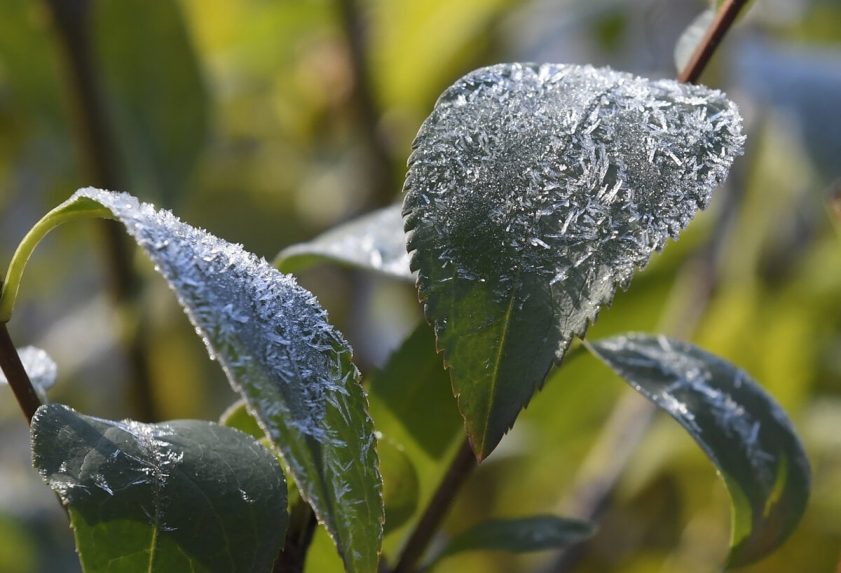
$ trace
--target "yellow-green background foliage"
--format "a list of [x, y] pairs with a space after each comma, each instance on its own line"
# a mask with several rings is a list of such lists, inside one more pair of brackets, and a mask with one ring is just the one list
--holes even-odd
[[[684, 27], [706, 4], [697, 0], [91, 0], [90, 46], [95, 78], [103, 97], [97, 110], [111, 138], [107, 153], [116, 186], [177, 212], [182, 218], [270, 259], [283, 247], [308, 238], [337, 223], [398, 199], [412, 138], [440, 92], [457, 77], [480, 65], [518, 60], [599, 64], [657, 77], [675, 76], [671, 50]], [[780, 551], [748, 571], [768, 573], [833, 572], [841, 549], [841, 211], [841, 5], [832, 0], [764, 0], [754, 3], [721, 48], [703, 80], [736, 98], [747, 121], [748, 149], [710, 209], [642, 273], [591, 330], [592, 337], [630, 330], [681, 330], [697, 305], [693, 298], [713, 268], [719, 283], [691, 336], [696, 343], [744, 367], [776, 397], [790, 414], [807, 447], [814, 473], [812, 502], [798, 531]], [[218, 367], [210, 361], [166, 287], [139, 256], [134, 263], [141, 278], [140, 311], [116, 310], [108, 294], [103, 238], [95, 224], [78, 223], [59, 230], [39, 249], [28, 272], [11, 329], [19, 343], [43, 346], [58, 362], [60, 376], [50, 398], [109, 419], [138, 415], [119, 338], [143, 323], [156, 417], [215, 419], [233, 397]], [[3, 0], [0, 10], [0, 260], [6, 261], [29, 225], [78, 187], [94, 183], [66, 51], [53, 30], [46, 1]], [[595, 540], [587, 546], [579, 572], [713, 572], [726, 553], [729, 522], [727, 492], [700, 451], [672, 420], [661, 417], [634, 452]], [[626, 386], [592, 358], [582, 356], [552, 377], [493, 456], [473, 475], [445, 525], [443, 535], [459, 531], [483, 518], [563, 511], [575, 482], [597, 474], [606, 460], [583, 462]], [[13, 573], [77, 571], [78, 565], [60, 507], [30, 468], [28, 434], [7, 388], [0, 388], [0, 572]], [[324, 265], [305, 272], [300, 280], [317, 295], [352, 343], [362, 370], [371, 373], [421, 317], [411, 287]], [[499, 554], [466, 554], [441, 562], [439, 572], [501, 572], [531, 570], [552, 562], [553, 554], [522, 557]], [[320, 573], [338, 570], [339, 562], [323, 532], [318, 532], [307, 570]], [[429, 496], [443, 464], [414, 451], [424, 498]], [[708, 268], [686, 263], [713, 241], [720, 256]], [[392, 557], [408, 527], [388, 535], [385, 552]]]

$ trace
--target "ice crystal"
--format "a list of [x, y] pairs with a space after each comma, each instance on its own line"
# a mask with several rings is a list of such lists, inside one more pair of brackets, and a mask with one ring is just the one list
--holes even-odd
[[[449, 358], [458, 342], [447, 340], [451, 322], [465, 323], [457, 307], [461, 298], [476, 302], [479, 291], [485, 306], [497, 304], [498, 315], [484, 317], [468, 334], [468, 338], [496, 325], [499, 335], [490, 337], [485, 360], [489, 372], [494, 364], [503, 368], [505, 337], [518, 334], [500, 326], [532, 301], [536, 312], [551, 315], [554, 327], [545, 326], [544, 344], [551, 344], [559, 361], [574, 335], [582, 333], [601, 307], [671, 237], [676, 237], [700, 208], [707, 206], [712, 190], [723, 181], [733, 160], [742, 150], [741, 120], [734, 105], [720, 91], [666, 80], [649, 80], [607, 69], [557, 64], [501, 64], [471, 72], [445, 91], [416, 137], [405, 187], [404, 220], [420, 293], [451, 368], [458, 393], [458, 365]], [[540, 358], [532, 378], [518, 382], [537, 389], [550, 366]]]
[[[747, 374], [732, 365], [689, 344], [668, 338], [634, 334], [602, 340], [592, 344], [593, 351], [637, 390], [677, 420], [699, 444], [722, 474], [734, 498], [735, 523], [737, 539], [730, 561], [745, 563], [754, 560], [783, 541], [795, 526], [807, 502], [810, 476], [808, 462], [791, 424], [784, 412]], [[748, 500], [749, 508], [739, 502]]]
[[[232, 386], [243, 396], [263, 428], [281, 452], [302, 493], [339, 543], [340, 551], [353, 546], [364, 547], [372, 559], [376, 559], [382, 509], [380, 485], [372, 426], [357, 369], [352, 365], [350, 346], [328, 322], [326, 313], [310, 293], [296, 284], [295, 280], [244, 249], [180, 221], [171, 213], [140, 202], [130, 195], [88, 188], [78, 191], [67, 203], [89, 199], [109, 209], [150, 257], [156, 269], [165, 277], [211, 354], [222, 365]], [[344, 504], [335, 503], [342, 495]]]
[[[161, 562], [174, 564], [185, 558], [204, 565], [189, 570], [226, 571], [267, 571], [276, 558], [286, 525], [286, 484], [276, 457], [247, 435], [206, 421], [184, 420], [158, 424], [145, 424], [127, 420], [120, 422], [80, 415], [65, 405], [52, 404], [40, 407], [32, 419], [33, 464], [48, 485], [58, 494], [67, 508], [77, 536], [77, 549], [86, 569], [104, 570], [96, 564], [111, 560], [129, 560], [123, 567], [132, 570], [156, 570]], [[125, 523], [134, 523], [134, 528], [125, 529]]]

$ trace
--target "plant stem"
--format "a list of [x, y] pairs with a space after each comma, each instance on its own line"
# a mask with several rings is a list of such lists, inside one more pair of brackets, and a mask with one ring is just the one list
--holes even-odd
[[374, 208], [385, 206], [393, 202], [398, 188], [395, 167], [387, 145], [379, 129], [381, 110], [375, 92], [368, 63], [363, 24], [357, 0], [337, 0], [337, 7], [340, 13], [341, 24], [345, 37], [353, 80], [352, 98], [358, 117], [364, 141], [370, 156], [370, 170], [372, 178], [373, 196], [370, 201], [370, 206]]
[[42, 404], [24, 368], [6, 327], [6, 323], [0, 323], [0, 366], [13, 392], [22, 412], [30, 424], [35, 412]]
[[443, 519], [446, 515], [456, 495], [466, 479], [477, 466], [477, 461], [467, 440], [465, 440], [459, 448], [425, 511], [408, 540], [392, 573], [413, 573]]
[[273, 573], [302, 573], [305, 567], [307, 551], [311, 543], [317, 524], [317, 519], [312, 509], [303, 499], [299, 498], [290, 511], [289, 528], [284, 546], [273, 567]]
[[741, 10], [746, 6], [749, 0], [727, 0], [718, 11], [712, 24], [693, 53], [688, 63], [678, 76], [678, 81], [688, 83], [696, 83], [709, 62], [718, 46], [736, 19]]
[[[90, 22], [91, 0], [45, 0], [62, 48], [61, 52], [68, 70], [66, 78], [75, 100], [82, 146], [82, 158], [95, 186], [112, 190], [120, 189], [119, 167], [113, 133], [105, 112], [107, 108], [98, 82], [91, 43], [92, 33]], [[145, 326], [141, 313], [132, 310], [137, 304], [140, 282], [132, 266], [132, 251], [121, 226], [117, 222], [105, 220], [99, 224], [102, 235], [112, 297], [120, 311], [127, 319], [123, 321], [122, 339], [131, 378], [132, 403], [135, 410], [133, 417], [140, 421], [154, 421], [158, 418], [152, 395], [149, 369], [148, 350], [144, 336]]]

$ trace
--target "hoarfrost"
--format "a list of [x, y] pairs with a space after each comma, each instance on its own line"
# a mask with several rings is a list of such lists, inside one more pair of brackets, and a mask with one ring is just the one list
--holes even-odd
[[[40, 407], [32, 419], [33, 466], [69, 508], [72, 525], [77, 530], [80, 556], [104, 560], [106, 555], [118, 559], [130, 554], [149, 552], [149, 539], [145, 536], [124, 536], [124, 522], [141, 523], [160, 534], [151, 536], [154, 543], [162, 553], [182, 551], [199, 561], [213, 560], [208, 570], [241, 571], [268, 570], [276, 557], [286, 524], [286, 484], [276, 457], [244, 433], [204, 421], [189, 420], [147, 425], [129, 420], [118, 422], [80, 415], [65, 405], [53, 404]], [[119, 543], [109, 543], [109, 536], [120, 536]], [[85, 530], [95, 529], [94, 543]]]
[[598, 341], [591, 345], [593, 351], [637, 390], [672, 416], [691, 434], [720, 471], [736, 499], [748, 498], [751, 515], [739, 515], [744, 506], [735, 502], [736, 523], [748, 523], [754, 540], [745, 543], [745, 553], [759, 551], [763, 544], [774, 547], [789, 534], [806, 505], [810, 472], [805, 454], [785, 413], [746, 373], [721, 359], [684, 342], [639, 334], [631, 334]]
[[[303, 495], [339, 542], [340, 551], [356, 544], [367, 549], [375, 561], [381, 529], [381, 481], [373, 442], [349, 438], [373, 433], [373, 425], [367, 413], [367, 404], [347, 342], [327, 321], [326, 313], [310, 293], [296, 284], [295, 279], [274, 269], [265, 261], [237, 246], [186, 224], [171, 213], [140, 202], [130, 195], [88, 188], [77, 191], [65, 204], [89, 199], [107, 208], [144, 250], [172, 288], [213, 358], [219, 361], [234, 389], [244, 397], [254, 415], [283, 455]], [[344, 496], [347, 482], [353, 485], [349, 495], [359, 496], [360, 504], [335, 505], [337, 492]], [[335, 468], [350, 468], [340, 473]]]
[[418, 134], [411, 160], [404, 211], [408, 229], [424, 239], [418, 248], [438, 250], [440, 265], [454, 268], [462, 279], [499, 281], [501, 294], [516, 286], [518, 273], [532, 273], [559, 284], [552, 289], [560, 317], [571, 317], [573, 330], [580, 331], [612, 289], [598, 289], [582, 298], [556, 278], [561, 270], [577, 276], [586, 291], [592, 291], [603, 277], [607, 284], [622, 284], [693, 217], [697, 209], [707, 206], [712, 190], [722, 182], [734, 157], [742, 152], [741, 121], [734, 105], [717, 91], [666, 80], [652, 81], [605, 69], [560, 65], [504, 64], [478, 70], [461, 79], [443, 94]]
[[[410, 160], [403, 214], [413, 269], [419, 271], [418, 286], [452, 374], [463, 412], [471, 409], [459, 378], [480, 378], [474, 373], [460, 375], [456, 347], [470, 345], [471, 336], [484, 341], [487, 364], [495, 364], [493, 357], [507, 355], [505, 336], [518, 336], [501, 325], [525, 305], [552, 318], [538, 327], [546, 332], [543, 343], [553, 346], [554, 356], [545, 362], [541, 345], [535, 346], [534, 375], [490, 385], [504, 392], [508, 384], [527, 386], [514, 411], [503, 414], [509, 423], [542, 382], [553, 361], [560, 361], [573, 336], [582, 334], [603, 304], [611, 300], [617, 287], [627, 285], [635, 271], [708, 204], [712, 190], [723, 181], [734, 158], [742, 152], [741, 119], [734, 104], [717, 90], [665, 80], [649, 80], [606, 69], [558, 64], [500, 64], [469, 73], [444, 92], [418, 133]], [[480, 294], [484, 306], [497, 306], [497, 316], [483, 317], [485, 323], [459, 333], [461, 340], [449, 340], [448, 324], [474, 320], [459, 314], [461, 298], [475, 303]], [[497, 336], [487, 335], [488, 327], [497, 328]]]

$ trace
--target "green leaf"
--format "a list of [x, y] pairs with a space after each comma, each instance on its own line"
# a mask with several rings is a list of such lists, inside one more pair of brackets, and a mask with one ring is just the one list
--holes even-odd
[[382, 370], [374, 375], [370, 388], [372, 396], [376, 396], [391, 412], [397, 420], [424, 451], [432, 457], [440, 459], [447, 451], [462, 424], [450, 388], [450, 382], [435, 351], [434, 335], [427, 324], [421, 323], [390, 357]]
[[708, 204], [712, 190], [722, 181], [742, 145], [741, 120], [734, 105], [718, 91], [664, 80], [652, 81], [605, 69], [567, 65], [505, 64], [473, 71], [446, 90], [417, 134], [406, 183], [404, 219], [420, 296], [444, 357], [472, 447], [480, 460], [489, 454], [564, 354], [574, 336], [583, 334], [602, 306], [611, 301], [617, 288], [628, 284], [634, 272]]
[[[18, 349], [18, 354], [31, 383], [38, 394], [42, 401], [46, 401], [46, 393], [55, 383], [57, 376], [57, 366], [50, 356], [42, 349], [30, 346], [26, 346]], [[0, 384], [7, 384], [8, 382], [4, 373], [0, 370]]]
[[116, 422], [80, 415], [65, 405], [53, 404], [39, 407], [32, 421], [33, 465], [67, 507], [83, 571], [93, 573], [114, 571], [269, 572], [282, 545], [287, 524], [285, 483], [279, 463], [269, 451], [243, 433], [205, 421], [185, 420], [156, 424], [143, 424], [131, 421]]
[[201, 69], [181, 10], [177, 2], [147, 2], [143, 0], [105, 0], [92, 3], [95, 49], [110, 119], [114, 127], [118, 153], [132, 189], [143, 189], [147, 193], [159, 193], [155, 199], [169, 205], [188, 187], [188, 181], [207, 138], [210, 114], [210, 104]]
[[684, 31], [676, 43], [674, 54], [674, 59], [677, 72], [681, 72], [688, 64], [696, 49], [705, 36], [707, 31], [710, 27], [715, 19], [716, 13], [714, 9], [707, 9], [697, 16]]
[[[377, 432], [377, 449], [383, 484], [383, 499], [385, 511], [384, 534], [394, 530], [411, 518], [417, 508], [419, 492], [419, 485], [417, 473], [412, 462], [399, 444]], [[220, 424], [243, 431], [262, 442], [265, 435], [254, 417], [249, 413], [244, 400], [238, 400], [225, 411], [220, 418]], [[290, 501], [293, 496], [294, 483], [289, 492]]]
[[378, 450], [381, 472], [383, 479], [383, 494], [386, 516], [384, 529], [386, 533], [394, 530], [408, 521], [414, 514], [418, 506], [419, 490], [419, 482], [417, 473], [412, 462], [401, 447], [387, 437], [381, 435], [378, 440]]
[[794, 530], [806, 507], [810, 488], [810, 472], [807, 458], [790, 422], [778, 404], [744, 372], [731, 364], [692, 345], [662, 336], [631, 334], [598, 341], [587, 346], [600, 358], [637, 390], [680, 423], [701, 447], [717, 468], [730, 492], [733, 508], [731, 543], [728, 566], [742, 566], [763, 558], [781, 544]]
[[587, 540], [595, 533], [595, 526], [588, 522], [545, 515], [522, 518], [489, 520], [476, 525], [452, 539], [435, 561], [461, 552], [481, 550], [504, 551], [517, 553], [532, 552], [551, 549], [558, 549]]
[[275, 259], [275, 266], [283, 272], [291, 273], [297, 272], [323, 261], [333, 262], [375, 272], [406, 281], [415, 282], [415, 275], [409, 270], [409, 256], [406, 249], [400, 205], [393, 205], [370, 213], [333, 228], [309, 242], [293, 245], [282, 250]]
[[[40, 237], [63, 219], [103, 212], [122, 222], [171, 286], [212, 356], [220, 363], [234, 389], [239, 392], [283, 458], [302, 495], [331, 534], [349, 572], [375, 572], [382, 535], [383, 509], [374, 434], [359, 376], [351, 361], [351, 348], [327, 321], [326, 314], [311, 294], [264, 261], [236, 246], [184, 223], [170, 213], [139, 202], [130, 195], [83, 188], [34, 226], [15, 254], [9, 272], [20, 278], [25, 262]], [[16, 286], [7, 285], [0, 308], [12, 307]]]

